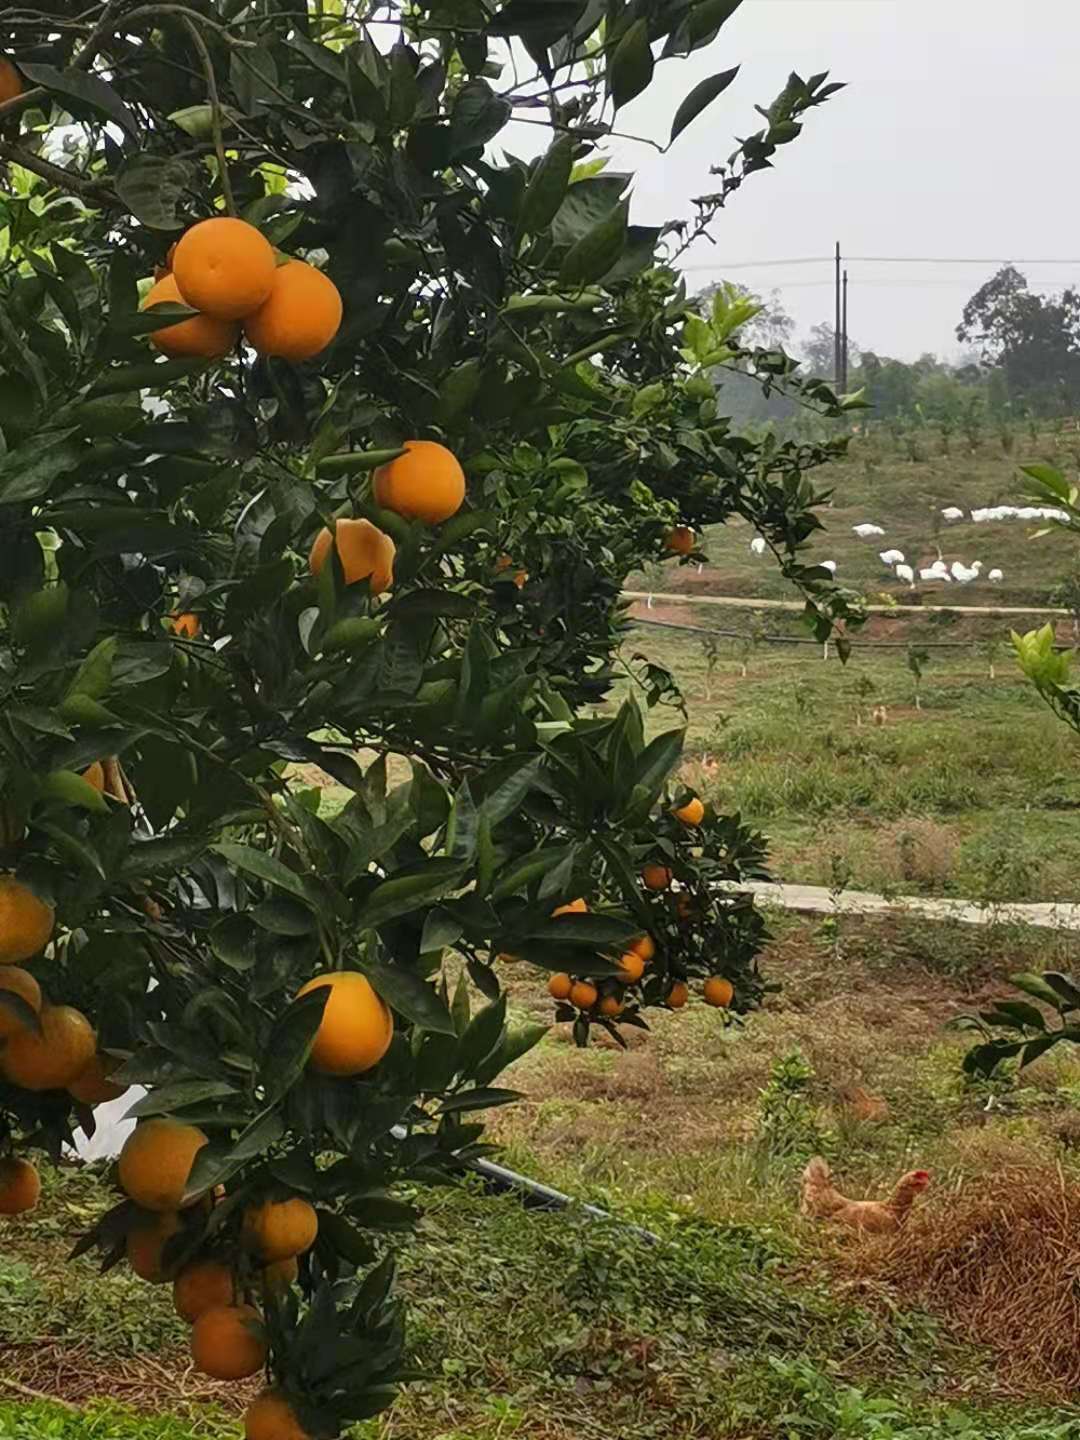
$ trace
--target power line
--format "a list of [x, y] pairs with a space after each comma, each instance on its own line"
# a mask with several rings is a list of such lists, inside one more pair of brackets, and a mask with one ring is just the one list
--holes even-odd
[[[1080, 257], [1058, 257], [1030, 258], [1015, 257], [889, 256], [854, 255], [845, 257], [849, 262], [911, 264], [1002, 265], [1080, 265]], [[791, 265], [834, 264], [834, 255], [776, 258], [764, 260], [716, 261], [680, 266], [684, 271], [706, 271], [771, 268]]]

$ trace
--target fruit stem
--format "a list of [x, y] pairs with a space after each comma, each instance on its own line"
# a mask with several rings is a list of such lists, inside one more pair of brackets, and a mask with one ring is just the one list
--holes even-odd
[[223, 138], [221, 106], [212, 59], [203, 37], [195, 23], [185, 15], [184, 22], [189, 31], [200, 58], [206, 79], [208, 99], [211, 108], [213, 141], [218, 162], [221, 185], [227, 215], [236, 218], [237, 212], [229, 175]]

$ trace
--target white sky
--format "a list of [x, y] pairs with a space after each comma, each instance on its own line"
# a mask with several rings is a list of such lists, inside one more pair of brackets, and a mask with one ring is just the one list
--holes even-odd
[[[687, 130], [665, 158], [645, 146], [613, 141], [613, 166], [637, 171], [631, 219], [646, 224], [692, 214], [691, 197], [716, 187], [708, 167], [727, 160], [735, 140], [762, 125], [752, 105], [771, 101], [793, 68], [804, 76], [826, 69], [849, 86], [809, 116], [802, 137], [778, 153], [775, 170], [752, 177], [716, 225], [717, 247], [701, 244], [687, 256], [692, 285], [730, 277], [766, 292], [777, 286], [802, 335], [814, 322], [832, 319], [831, 271], [826, 264], [725, 269], [731, 263], [831, 254], [836, 239], [851, 256], [1061, 257], [1074, 264], [1021, 265], [1035, 289], [1080, 282], [1080, 200], [1072, 160], [1080, 48], [1080, 0], [746, 0], [707, 51], [658, 66], [653, 86], [618, 115], [618, 128], [665, 141], [677, 104], [701, 77], [740, 63], [738, 80]], [[854, 341], [878, 352], [911, 359], [927, 349], [954, 358], [959, 348], [953, 334], [964, 302], [997, 265], [887, 264], [850, 261], [849, 330]], [[499, 138], [518, 153], [535, 153], [541, 131], [514, 127]]]

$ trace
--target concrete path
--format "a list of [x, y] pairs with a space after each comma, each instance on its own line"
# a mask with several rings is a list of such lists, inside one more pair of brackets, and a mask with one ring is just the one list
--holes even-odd
[[[774, 599], [623, 590], [621, 598], [636, 601], [652, 601], [664, 604], [710, 605], [738, 609], [767, 609], [804, 613], [805, 602]], [[921, 604], [911, 605], [899, 602], [895, 605], [864, 605], [866, 613], [876, 613], [902, 617], [913, 614], [943, 612], [965, 615], [1068, 615], [1070, 611], [1060, 608], [1035, 606], [1013, 607], [1006, 606], [936, 605]]]
[[1080, 902], [1015, 903], [985, 906], [963, 899], [941, 899], [909, 896], [890, 898], [872, 893], [844, 891], [836, 904], [831, 892], [825, 887], [757, 882], [751, 882], [739, 888], [752, 890], [766, 903], [799, 913], [916, 916], [933, 920], [949, 920], [965, 924], [982, 925], [1007, 923], [1062, 930], [1080, 930]]

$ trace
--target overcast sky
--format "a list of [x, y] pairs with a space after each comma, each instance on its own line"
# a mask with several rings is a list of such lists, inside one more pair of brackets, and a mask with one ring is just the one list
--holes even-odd
[[[740, 63], [737, 81], [661, 158], [646, 146], [613, 142], [617, 166], [638, 171], [631, 219], [646, 224], [693, 213], [689, 198], [715, 187], [708, 167], [728, 158], [734, 139], [761, 126], [752, 106], [772, 100], [792, 68], [804, 76], [826, 69], [849, 87], [810, 115], [800, 140], [778, 153], [775, 170], [752, 177], [716, 226], [717, 247], [701, 244], [686, 257], [696, 285], [725, 276], [767, 291], [776, 285], [801, 334], [819, 320], [832, 320], [831, 272], [825, 264], [743, 268], [744, 262], [829, 255], [837, 238], [849, 256], [1080, 258], [1080, 201], [1072, 156], [1080, 61], [1080, 4], [1075, 0], [803, 0], [746, 0], [707, 51], [659, 66], [651, 89], [619, 113], [619, 128], [665, 140], [679, 99], [702, 77]], [[854, 342], [909, 359], [928, 349], [953, 359], [959, 349], [954, 333], [964, 301], [997, 266], [874, 263], [850, 260], [849, 329]], [[1080, 259], [1071, 264], [1021, 265], [1036, 289], [1080, 281]]]

